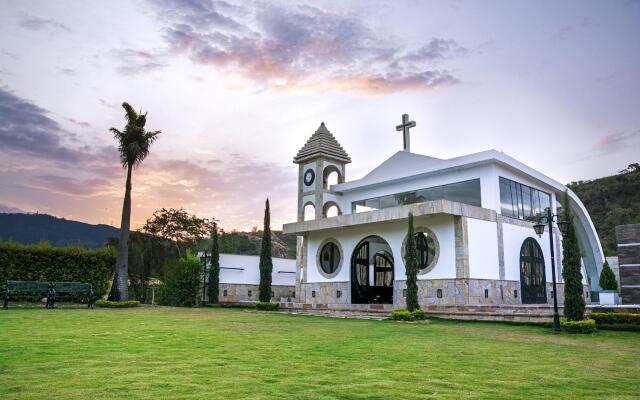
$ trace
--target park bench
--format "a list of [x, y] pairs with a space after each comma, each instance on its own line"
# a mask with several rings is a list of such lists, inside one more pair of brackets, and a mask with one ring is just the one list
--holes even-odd
[[94, 308], [95, 298], [94, 292], [91, 284], [82, 282], [53, 282], [25, 281], [20, 281], [6, 280], [6, 290], [4, 298], [4, 308], [8, 308], [9, 301], [18, 297], [21, 295], [32, 298], [35, 296], [39, 296], [38, 298], [46, 297], [45, 308], [54, 308], [58, 295], [65, 293], [66, 294], [75, 293], [86, 294], [88, 302], [87, 306], [92, 309]]

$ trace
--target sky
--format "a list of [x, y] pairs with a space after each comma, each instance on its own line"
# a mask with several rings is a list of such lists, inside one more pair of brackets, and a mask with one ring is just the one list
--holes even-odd
[[418, 124], [411, 132], [412, 152], [445, 159], [496, 148], [563, 183], [613, 174], [640, 158], [640, 0], [561, 1], [268, 1], [252, 2], [177, 0], [126, 1], [4, 0], [0, 3], [0, 212], [40, 212], [91, 223], [120, 224], [125, 175], [109, 127], [124, 128], [123, 100], [147, 114], [147, 129], [162, 131], [150, 154], [133, 175], [132, 227], [138, 228], [159, 208], [183, 208], [202, 217], [217, 218], [224, 229], [245, 229], [262, 225], [264, 199], [270, 198], [273, 230], [296, 220], [298, 168], [291, 160], [322, 121], [354, 160], [347, 167], [347, 180], [359, 178], [402, 148], [402, 135], [394, 130], [405, 112]]

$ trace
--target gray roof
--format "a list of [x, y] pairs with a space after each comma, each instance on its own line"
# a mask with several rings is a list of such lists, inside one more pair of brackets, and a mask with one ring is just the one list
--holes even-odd
[[345, 163], [350, 163], [351, 161], [350, 157], [331, 133], [322, 121], [319, 127], [293, 159], [294, 163], [301, 163], [317, 157], [322, 156]]

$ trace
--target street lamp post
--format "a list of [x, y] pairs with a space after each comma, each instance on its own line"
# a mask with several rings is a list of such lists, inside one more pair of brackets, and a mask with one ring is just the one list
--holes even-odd
[[207, 250], [205, 250], [203, 256], [200, 257], [201, 260], [203, 264], [203, 285], [202, 306], [206, 305], [206, 276], [206, 270], [207, 262], [210, 257], [210, 256], [207, 252]]
[[560, 332], [560, 326], [558, 308], [557, 297], [556, 273], [554, 243], [553, 240], [553, 224], [554, 220], [557, 220], [557, 224], [562, 234], [566, 233], [569, 224], [568, 221], [560, 220], [558, 215], [552, 214], [550, 206], [545, 209], [545, 215], [541, 216], [538, 221], [533, 227], [537, 235], [541, 237], [545, 229], [545, 220], [548, 225], [549, 233], [550, 251], [552, 272], [553, 290], [554, 313], [553, 320], [553, 332], [556, 333]]

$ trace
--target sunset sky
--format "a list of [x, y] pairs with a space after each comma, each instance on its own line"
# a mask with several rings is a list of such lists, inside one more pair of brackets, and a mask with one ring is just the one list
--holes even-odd
[[124, 127], [123, 100], [148, 113], [148, 130], [163, 130], [149, 157], [134, 174], [132, 226], [139, 227], [158, 207], [184, 208], [203, 217], [216, 217], [225, 229], [244, 229], [261, 225], [264, 199], [271, 198], [273, 229], [295, 220], [297, 169], [291, 159], [323, 120], [354, 161], [347, 168], [347, 180], [361, 177], [402, 147], [402, 137], [394, 128], [406, 112], [417, 122], [411, 140], [413, 152], [444, 158], [490, 149], [500, 150], [562, 182], [610, 175], [640, 159], [640, 1], [379, 1], [249, 2], [178, 0], [130, 1], [63, 1], [3, 0], [0, 4], [0, 212], [37, 211], [76, 220], [119, 226], [125, 177], [109, 127]]

